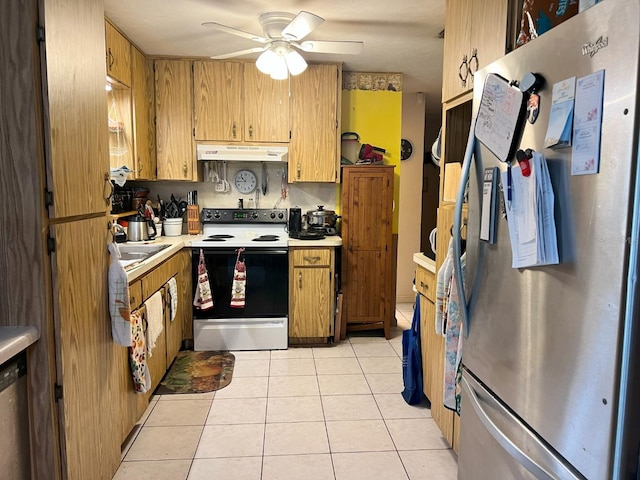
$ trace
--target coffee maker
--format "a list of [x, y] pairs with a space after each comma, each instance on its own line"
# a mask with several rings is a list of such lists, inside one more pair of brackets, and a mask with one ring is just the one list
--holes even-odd
[[301, 208], [297, 207], [291, 207], [289, 210], [289, 216], [288, 227], [289, 237], [294, 238], [299, 238], [302, 231], [302, 215]]

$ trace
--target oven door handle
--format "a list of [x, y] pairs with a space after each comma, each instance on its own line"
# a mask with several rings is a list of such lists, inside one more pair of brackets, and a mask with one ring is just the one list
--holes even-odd
[[[237, 255], [237, 249], [224, 249], [205, 247], [200, 248], [193, 248], [192, 253], [198, 256], [201, 249], [205, 255], [211, 254], [216, 255]], [[245, 249], [243, 253], [244, 256], [259, 255], [286, 255], [289, 251], [286, 249], [271, 249], [265, 250]]]

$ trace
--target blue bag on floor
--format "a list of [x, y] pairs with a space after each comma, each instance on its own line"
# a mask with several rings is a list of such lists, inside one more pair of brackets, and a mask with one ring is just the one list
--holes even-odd
[[417, 404], [421, 402], [423, 394], [422, 358], [421, 354], [420, 333], [420, 303], [418, 294], [416, 298], [411, 328], [403, 332], [402, 343], [402, 368], [404, 388], [402, 395], [406, 402], [411, 405]]

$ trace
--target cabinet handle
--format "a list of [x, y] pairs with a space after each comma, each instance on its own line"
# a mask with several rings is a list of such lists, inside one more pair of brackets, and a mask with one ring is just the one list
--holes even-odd
[[423, 283], [421, 280], [420, 285], [422, 289], [428, 290], [428, 284]]
[[314, 263], [320, 260], [322, 258], [319, 256], [304, 256], [304, 260], [305, 262]]
[[298, 281], [299, 285], [299, 288], [302, 289], [302, 275], [303, 274], [299, 273], [299, 277]]
[[107, 197], [105, 197], [105, 201], [107, 206], [109, 206], [111, 202], [111, 199], [114, 193], [115, 188], [112, 182], [111, 181], [110, 173], [108, 171], [104, 176], [105, 182], [109, 187], [109, 193]]
[[237, 135], [237, 126], [235, 120], [232, 125], [232, 138], [235, 139], [236, 139]]
[[297, 165], [297, 179], [300, 179], [301, 177], [301, 165], [299, 162]]
[[137, 169], [138, 176], [139, 175], [141, 175], [143, 170], [143, 164], [138, 156]]
[[253, 139], [253, 129], [252, 125], [249, 125], [249, 138], [252, 139]]
[[183, 172], [184, 178], [187, 178], [188, 169], [186, 159], [183, 163]]
[[137, 305], [135, 297], [131, 296], [130, 297], [130, 306], [134, 306]]
[[458, 74], [461, 81], [462, 86], [466, 88], [466, 82], [469, 74], [468, 63], [467, 55], [464, 55], [462, 61], [462, 62], [459, 67], [459, 70]]
[[[472, 55], [469, 60], [468, 63], [468, 70], [471, 75], [474, 75], [477, 71], [479, 66], [479, 62], [477, 54], [477, 49], [474, 48], [472, 51]], [[475, 68], [472, 67], [472, 62], [476, 63], [475, 64]]]
[[114, 57], [112, 53], [110, 46], [108, 49], [108, 67], [109, 71], [111, 71], [114, 63]]

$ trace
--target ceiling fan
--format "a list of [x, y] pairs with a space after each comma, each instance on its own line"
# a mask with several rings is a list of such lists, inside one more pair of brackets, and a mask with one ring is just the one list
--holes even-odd
[[295, 15], [284, 12], [270, 12], [260, 15], [259, 20], [263, 30], [263, 36], [256, 35], [248, 32], [214, 22], [206, 22], [201, 25], [245, 38], [264, 44], [264, 46], [257, 47], [210, 57], [214, 59], [225, 59], [255, 53], [262, 52], [255, 63], [258, 69], [276, 79], [286, 79], [289, 73], [294, 76], [301, 73], [307, 68], [307, 63], [297, 50], [314, 53], [357, 54], [362, 51], [364, 43], [360, 41], [322, 41], [318, 40], [302, 41], [307, 35], [324, 22], [323, 18], [309, 12], [302, 11]]

